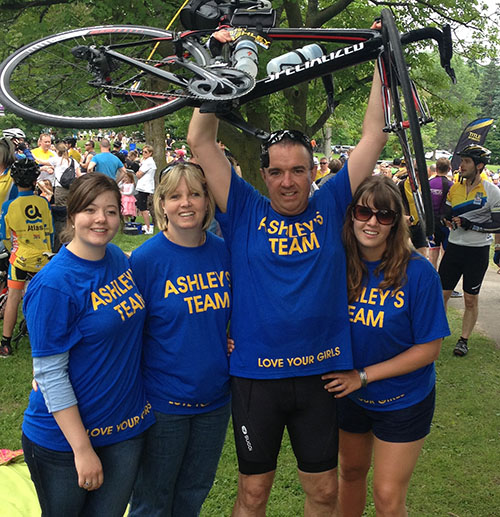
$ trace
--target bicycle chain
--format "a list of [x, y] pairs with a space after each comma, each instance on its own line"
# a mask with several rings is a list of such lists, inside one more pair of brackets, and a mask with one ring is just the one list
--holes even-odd
[[[99, 87], [105, 90], [114, 91], [118, 90], [128, 92], [138, 93], [155, 96], [161, 93], [169, 97], [193, 99], [208, 101], [219, 100], [224, 101], [239, 97], [240, 96], [233, 97], [221, 95], [198, 95], [192, 92], [188, 93], [182, 93], [177, 91], [167, 92], [150, 91], [138, 89], [134, 89], [104, 84], [99, 85]], [[254, 80], [254, 78], [249, 74], [241, 70], [230, 67], [225, 67], [218, 65], [217, 67], [224, 70], [235, 70], [240, 74], [248, 77], [249, 79]], [[156, 63], [160, 64], [166, 62], [161, 60], [144, 60], [145, 62], [152, 63]]]
[[150, 91], [138, 89], [134, 89], [117, 86], [112, 86], [103, 84], [98, 87], [107, 90], [114, 91], [118, 90], [123, 91], [129, 93], [133, 92], [134, 93], [148, 94], [151, 95], [156, 96], [161, 93], [169, 97], [188, 98], [193, 98], [202, 99], [202, 97], [197, 96], [190, 94], [186, 94], [178, 92], [166, 92]]

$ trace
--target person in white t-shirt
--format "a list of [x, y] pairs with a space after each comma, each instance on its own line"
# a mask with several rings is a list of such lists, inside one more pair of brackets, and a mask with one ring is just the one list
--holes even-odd
[[73, 160], [75, 169], [75, 177], [79, 177], [81, 174], [79, 163], [73, 158], [69, 156], [68, 147], [64, 142], [59, 142], [56, 147], [57, 156], [49, 158], [49, 162], [54, 170], [51, 183], [55, 188], [54, 192], [55, 204], [58, 206], [66, 206], [67, 197], [69, 193], [69, 188], [64, 188], [60, 183], [63, 172], [70, 166], [70, 161]]
[[136, 205], [144, 220], [143, 232], [146, 234], [153, 234], [154, 229], [150, 219], [150, 215], [147, 207], [149, 196], [154, 193], [155, 185], [155, 179], [156, 165], [153, 158], [153, 146], [145, 145], [142, 150], [143, 156], [140, 167], [136, 174], [138, 180], [136, 186]]

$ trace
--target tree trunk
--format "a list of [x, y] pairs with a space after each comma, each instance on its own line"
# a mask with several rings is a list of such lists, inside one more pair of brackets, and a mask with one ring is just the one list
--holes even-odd
[[153, 157], [157, 167], [155, 181], [157, 185], [159, 172], [166, 166], [165, 143], [164, 116], [144, 123], [144, 130], [146, 142], [147, 144], [152, 146], [154, 150]]
[[332, 152], [331, 149], [331, 141], [332, 131], [331, 126], [326, 126], [324, 129], [324, 151], [323, 151], [326, 157], [327, 157], [330, 161]]

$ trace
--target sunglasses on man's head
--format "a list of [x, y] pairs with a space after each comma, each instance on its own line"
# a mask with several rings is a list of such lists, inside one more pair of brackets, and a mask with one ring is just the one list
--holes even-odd
[[327, 165], [328, 162], [324, 162], [322, 161], [321, 160], [320, 165]]
[[262, 146], [266, 151], [271, 146], [276, 144], [284, 140], [298, 141], [306, 147], [311, 148], [311, 141], [305, 134], [300, 131], [296, 130], [280, 130], [272, 133]]
[[297, 130], [280, 130], [270, 134], [269, 138], [261, 144], [261, 167], [269, 167], [269, 147], [278, 143], [284, 140], [294, 141], [304, 145], [312, 154], [312, 148], [310, 139], [303, 133]]
[[396, 220], [398, 216], [397, 212], [390, 210], [385, 209], [374, 211], [370, 208], [366, 206], [362, 205], [356, 205], [353, 209], [353, 215], [355, 219], [361, 222], [366, 222], [370, 220], [374, 215], [379, 223], [383, 225], [392, 225]]

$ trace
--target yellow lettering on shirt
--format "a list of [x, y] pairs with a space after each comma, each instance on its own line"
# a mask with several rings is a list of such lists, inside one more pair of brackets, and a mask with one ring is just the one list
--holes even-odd
[[[105, 306], [110, 303], [121, 298], [134, 287], [134, 284], [131, 270], [130, 269], [118, 276], [118, 278], [112, 280], [107, 284], [98, 288], [96, 293], [94, 290], [90, 294], [93, 311], [98, 310], [101, 305]], [[116, 307], [113, 308], [117, 311]]]
[[396, 302], [395, 300], [394, 305], [394, 307], [399, 308], [403, 307], [404, 305], [404, 292], [400, 290], [398, 290], [395, 295]]
[[[179, 294], [180, 291], [181, 293], [180, 289], [178, 290], [170, 280], [167, 280], [165, 284], [165, 287], [164, 298], [168, 298], [169, 294], [174, 293], [175, 295]], [[181, 291], [184, 292], [186, 291]]]
[[365, 326], [383, 328], [384, 315], [384, 311], [377, 311], [376, 317], [373, 309], [366, 309], [363, 307], [358, 308], [357, 313], [354, 306], [349, 306], [349, 311], [350, 321], [353, 323], [360, 323]]

